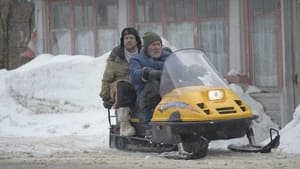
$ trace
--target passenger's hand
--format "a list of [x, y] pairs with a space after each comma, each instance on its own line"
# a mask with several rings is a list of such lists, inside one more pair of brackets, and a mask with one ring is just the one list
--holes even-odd
[[113, 105], [112, 101], [109, 101], [111, 100], [107, 98], [103, 98], [103, 106], [107, 109], [111, 109]]

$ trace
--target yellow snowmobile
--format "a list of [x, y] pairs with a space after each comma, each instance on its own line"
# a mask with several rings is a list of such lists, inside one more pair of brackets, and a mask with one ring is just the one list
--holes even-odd
[[213, 140], [239, 138], [246, 135], [250, 143], [246, 145], [229, 145], [228, 148], [234, 151], [255, 152], [269, 152], [274, 148], [278, 146], [280, 137], [278, 131], [270, 128], [271, 142], [265, 146], [259, 146], [255, 144], [253, 129], [251, 127], [251, 121], [256, 118], [248, 105], [244, 102], [229, 88], [227, 84], [210, 63], [207, 58], [206, 54], [200, 50], [194, 49], [183, 49], [174, 52], [169, 56], [164, 65], [161, 77], [160, 86], [160, 94], [162, 98], [154, 110], [151, 122], [151, 137], [145, 137], [145, 130], [141, 120], [143, 115], [135, 112], [131, 118], [131, 122], [137, 132], [136, 136], [130, 137], [120, 136], [116, 130], [117, 126], [110, 123], [112, 116], [109, 111], [110, 129], [110, 147], [124, 150], [154, 152], [160, 152], [162, 156], [169, 158], [182, 159], [196, 159], [206, 156], [209, 142]]

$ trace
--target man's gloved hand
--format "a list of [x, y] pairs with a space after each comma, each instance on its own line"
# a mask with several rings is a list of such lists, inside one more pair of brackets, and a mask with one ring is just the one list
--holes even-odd
[[149, 72], [149, 80], [160, 80], [161, 76], [161, 70], [157, 70], [153, 69]]
[[152, 69], [148, 67], [144, 67], [143, 69], [142, 80], [145, 82], [149, 80], [149, 74]]
[[144, 67], [143, 69], [142, 80], [145, 82], [149, 80], [160, 80], [161, 74], [161, 70], [156, 70], [148, 67]]
[[109, 98], [103, 98], [103, 106], [107, 109], [111, 109], [113, 104], [110, 100]]

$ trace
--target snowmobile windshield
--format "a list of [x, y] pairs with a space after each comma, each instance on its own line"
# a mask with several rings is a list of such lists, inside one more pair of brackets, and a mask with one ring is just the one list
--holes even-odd
[[161, 96], [162, 96], [176, 88], [179, 88], [191, 86], [207, 86], [220, 87], [224, 87], [228, 88], [228, 86], [224, 79], [220, 76], [216, 70], [208, 60], [206, 54], [200, 50], [194, 49], [183, 49], [174, 52], [168, 57], [164, 64], [161, 78], [160, 87], [160, 92]]

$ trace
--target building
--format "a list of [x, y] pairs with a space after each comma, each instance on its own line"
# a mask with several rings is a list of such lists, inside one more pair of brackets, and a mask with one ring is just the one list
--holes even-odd
[[25, 63], [31, 59], [27, 57], [21, 57], [22, 53], [26, 50], [30, 37], [31, 32], [34, 26], [34, 4], [26, 0], [0, 0], [0, 60], [0, 69], [4, 68], [9, 69], [13, 69]]
[[[96, 56], [100, 56], [109, 50], [119, 42], [120, 31], [127, 26], [136, 27], [142, 35], [145, 31], [155, 31], [166, 39], [177, 48], [201, 48], [208, 54], [209, 58], [221, 74], [227, 77], [230, 82], [240, 83], [245, 86], [254, 85], [260, 88], [262, 92], [251, 95], [263, 104], [266, 112], [282, 127], [291, 120], [293, 111], [300, 102], [300, 89], [298, 77], [300, 73], [300, 47], [300, 0], [163, 0], [159, 1], [155, 0], [32, 0], [35, 6], [35, 24], [37, 32], [36, 47], [36, 53], [69, 54], [80, 54]], [[228, 72], [236, 72], [232, 75], [228, 76]]]

